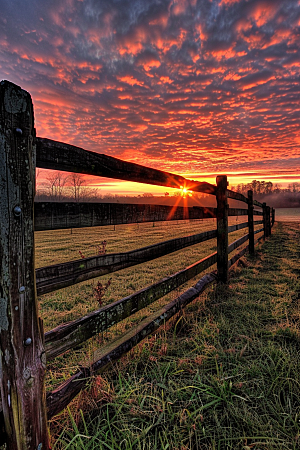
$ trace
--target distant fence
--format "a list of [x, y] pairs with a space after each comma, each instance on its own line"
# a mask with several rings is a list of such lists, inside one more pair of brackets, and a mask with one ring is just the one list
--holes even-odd
[[[9, 449], [49, 449], [47, 420], [65, 408], [86, 384], [89, 377], [97, 371], [102, 370], [163, 324], [194, 299], [213, 281], [227, 282], [229, 268], [247, 251], [254, 255], [255, 235], [265, 238], [269, 236], [275, 219], [275, 210], [252, 199], [254, 194], [250, 190], [247, 197], [227, 189], [226, 175], [217, 176], [216, 185], [193, 181], [177, 175], [149, 168], [85, 150], [75, 146], [35, 137], [32, 100], [27, 92], [7, 81], [2, 81], [0, 87], [0, 220], [1, 224], [0, 245], [1, 276], [0, 297], [0, 425], [2, 441], [7, 443]], [[37, 315], [37, 296], [96, 277], [157, 258], [217, 237], [217, 251], [184, 269], [124, 298], [71, 322], [63, 324], [44, 334], [42, 321]], [[43, 230], [162, 220], [204, 219], [214, 217], [218, 223], [216, 229], [159, 243], [124, 253], [106, 254], [36, 269], [34, 263], [34, 230]], [[68, 171], [176, 188], [184, 187], [189, 190], [214, 195], [217, 201], [217, 208], [179, 208], [171, 215], [171, 207], [156, 205], [34, 203], [36, 166], [41, 168]], [[107, 348], [100, 349], [93, 363], [84, 367], [46, 397], [44, 383], [46, 361], [58, 356], [133, 314], [195, 277], [217, 262], [217, 271], [206, 275], [193, 287], [130, 330]], [[228, 234], [247, 227], [248, 233], [228, 246]], [[228, 226], [228, 216], [245, 216], [248, 222]], [[238, 200], [246, 204], [246, 209], [228, 208], [228, 198]], [[228, 255], [247, 241], [248, 245], [229, 259]], [[261, 216], [259, 220], [254, 221], [254, 216]]]

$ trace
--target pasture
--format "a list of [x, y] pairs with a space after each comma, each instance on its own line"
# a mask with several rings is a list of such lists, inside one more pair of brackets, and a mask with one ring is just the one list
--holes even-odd
[[[45, 333], [63, 323], [77, 319], [100, 307], [95, 297], [95, 290], [99, 280], [104, 287], [110, 279], [111, 283], [102, 299], [103, 305], [111, 303], [156, 282], [162, 278], [172, 274], [216, 251], [216, 238], [187, 248], [161, 258], [71, 286], [39, 297], [39, 313], [44, 322]], [[178, 237], [194, 234], [216, 228], [215, 219], [200, 220], [165, 222], [136, 224], [66, 230], [44, 231], [35, 233], [36, 262], [36, 268], [81, 258], [79, 251], [86, 257], [96, 255], [96, 246], [105, 240], [107, 253], [124, 252]], [[146, 308], [85, 343], [74, 351], [57, 358], [50, 365], [50, 371], [47, 371], [48, 385], [49, 389], [68, 378], [71, 374], [75, 373], [82, 360], [93, 359], [94, 352], [107, 341], [126, 330], [160, 307], [179, 295], [199, 280], [199, 276], [187, 283]], [[229, 235], [229, 244], [244, 234], [244, 230], [239, 230]], [[229, 217], [229, 225], [242, 222], [243, 218]], [[210, 273], [213, 267], [205, 271]]]
[[[299, 448], [300, 387], [299, 382], [300, 363], [299, 354], [299, 308], [300, 282], [299, 278], [300, 224], [278, 223], [274, 227], [272, 237], [257, 248], [255, 258], [248, 256], [231, 269], [228, 287], [213, 285], [172, 321], [111, 366], [110, 370], [94, 377], [88, 390], [82, 392], [65, 411], [50, 422], [53, 449], [110, 449], [119, 450], [140, 449], [205, 450], [244, 449], [290, 450]], [[54, 321], [64, 320], [63, 307], [72, 310], [72, 316], [83, 313], [81, 309], [97, 307], [89, 296], [94, 282], [71, 288], [64, 296], [58, 292], [51, 294], [53, 305], [51, 310], [50, 293], [40, 298], [41, 313], [48, 327], [53, 327]], [[163, 268], [172, 270], [184, 263], [185, 252], [173, 256], [172, 264], [162, 263], [157, 273], [151, 263], [139, 279], [136, 269], [128, 269], [112, 275], [113, 280], [104, 298], [108, 302], [131, 291], [131, 283], [136, 288], [161, 276]], [[68, 377], [72, 370], [72, 355], [60, 358], [60, 366], [49, 368], [48, 384], [55, 382], [57, 377]], [[147, 228], [158, 233], [169, 231], [176, 233], [176, 225], [151, 227], [149, 223], [144, 229], [133, 227], [126, 246], [140, 234], [146, 238]], [[65, 252], [75, 251], [71, 242], [72, 234], [61, 240], [61, 249], [65, 246]], [[210, 243], [201, 244], [201, 252], [211, 252]], [[82, 237], [81, 248], [91, 245], [91, 239]], [[116, 233], [111, 229], [120, 239], [119, 246], [125, 236], [120, 231]], [[42, 247], [41, 234], [37, 239], [37, 250]], [[108, 228], [101, 236], [110, 241]], [[200, 250], [195, 247], [191, 249], [198, 259]], [[107, 336], [98, 336], [98, 344], [104, 342]], [[118, 328], [106, 333], [120, 333]], [[183, 225], [178, 225], [177, 232], [181, 233]], [[186, 234], [188, 223], [183, 226]], [[49, 232], [44, 236], [50, 241]], [[191, 223], [198, 229], [199, 223]], [[94, 344], [89, 343], [91, 352]], [[125, 322], [124, 328], [131, 326]]]

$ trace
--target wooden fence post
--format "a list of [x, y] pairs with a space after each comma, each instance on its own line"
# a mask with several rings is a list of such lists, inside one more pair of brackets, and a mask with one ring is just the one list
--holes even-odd
[[263, 206], [263, 222], [264, 236], [264, 240], [266, 239], [267, 235], [267, 215], [266, 208], [266, 204], [264, 201]]
[[271, 221], [270, 206], [267, 206], [267, 222], [268, 236], [272, 235], [271, 234]]
[[248, 220], [249, 240], [249, 251], [250, 255], [254, 255], [254, 226], [253, 213], [254, 209], [253, 200], [253, 191], [249, 189], [248, 194]]
[[275, 220], [275, 210], [276, 209], [272, 208], [272, 227], [273, 227]]
[[5, 438], [9, 450], [47, 450], [49, 446], [46, 415], [44, 382], [45, 364], [45, 354], [43, 344], [43, 331], [38, 320], [35, 280], [34, 249], [33, 207], [35, 188], [35, 158], [33, 105], [30, 95], [19, 87], [7, 81], [1, 81], [0, 86], [0, 227], [0, 360], [0, 388], [4, 420]]
[[217, 267], [218, 281], [223, 283], [227, 283], [228, 279], [228, 212], [227, 189], [227, 176], [217, 176], [216, 180], [217, 186], [216, 198], [217, 200]]

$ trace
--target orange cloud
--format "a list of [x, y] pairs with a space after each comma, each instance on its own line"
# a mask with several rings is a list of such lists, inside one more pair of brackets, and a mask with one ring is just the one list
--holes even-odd
[[298, 31], [300, 12], [298, 0], [286, 2], [228, 0], [199, 2], [191, 0], [157, 2], [153, 1], [123, 0], [122, 6], [115, 0], [107, 2], [92, 2], [68, 0], [55, 8], [51, 2], [31, 2], [24, 0], [22, 14], [4, 3], [1, 9], [0, 70], [4, 77], [10, 79], [30, 92], [34, 100], [36, 125], [38, 135], [64, 141], [96, 151], [176, 172], [190, 173], [196, 167], [203, 169], [202, 175], [221, 171], [239, 174], [253, 173], [293, 176], [300, 168], [299, 153], [299, 91], [297, 81], [300, 75], [300, 68]]
[[235, 3], [237, 3], [241, 0], [221, 0], [220, 5], [224, 4], [227, 5], [231, 5]]
[[278, 7], [279, 6], [275, 3], [271, 4], [268, 2], [261, 1], [255, 5], [254, 6], [250, 14], [250, 15], [255, 21], [257, 26], [260, 27], [264, 25], [274, 17], [277, 11]]
[[136, 85], [139, 86], [143, 86], [144, 84], [144, 82], [142, 82], [136, 79], [132, 76], [124, 76], [122, 77], [117, 77], [120, 81], [128, 84], [132, 86]]

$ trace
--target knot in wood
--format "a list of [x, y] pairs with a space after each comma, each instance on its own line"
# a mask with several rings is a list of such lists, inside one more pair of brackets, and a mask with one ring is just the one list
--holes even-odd
[[29, 380], [31, 376], [31, 372], [29, 368], [27, 367], [26, 367], [23, 372], [23, 376], [25, 380]]

